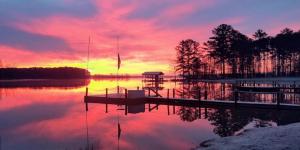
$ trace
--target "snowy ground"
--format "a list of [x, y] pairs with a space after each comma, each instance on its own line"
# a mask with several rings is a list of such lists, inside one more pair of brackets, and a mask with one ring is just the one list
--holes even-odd
[[206, 141], [201, 143], [197, 149], [200, 150], [257, 150], [300, 150], [300, 123], [290, 124], [290, 125], [274, 127], [256, 128], [254, 129], [246, 130], [238, 135], [229, 137], [215, 139]]

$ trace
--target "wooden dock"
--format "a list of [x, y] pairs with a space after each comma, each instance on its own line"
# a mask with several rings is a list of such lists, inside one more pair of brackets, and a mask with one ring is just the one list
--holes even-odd
[[[275, 103], [255, 102], [248, 102], [239, 100], [239, 90], [232, 91], [234, 92], [233, 100], [207, 100], [207, 91], [204, 92], [204, 99], [201, 99], [201, 90], [198, 91], [198, 99], [175, 98], [175, 91], [173, 88], [173, 97], [170, 97], [170, 89], [167, 90], [167, 97], [151, 97], [149, 88], [148, 90], [148, 96], [141, 98], [128, 98], [128, 93], [126, 88], [123, 96], [122, 93], [118, 93], [119, 97], [110, 97], [108, 93], [108, 88], [104, 96], [97, 96], [93, 95], [89, 96], [88, 93], [88, 88], [86, 88], [86, 94], [84, 97], [84, 102], [86, 105], [86, 110], [88, 110], [88, 103], [94, 103], [119, 105], [123, 105], [127, 106], [130, 105], [149, 104], [178, 106], [199, 107], [207, 107], [211, 108], [220, 107], [230, 108], [235, 107], [239, 107], [243, 108], [244, 107], [252, 108], [273, 109], [298, 110], [300, 110], [300, 104], [290, 104], [282, 103], [283, 97], [283, 93], [276, 91], [277, 95]], [[274, 92], [272, 91], [264, 91], [267, 92]], [[139, 90], [139, 87], [136, 89]], [[120, 98], [120, 94], [122, 95]], [[147, 91], [142, 90], [145, 92]]]
[[88, 106], [88, 103], [112, 104], [117, 105], [127, 105], [148, 104], [167, 105], [178, 106], [199, 107], [212, 107], [210, 108], [219, 107], [224, 107], [228, 108], [233, 107], [244, 107], [253, 108], [272, 109], [279, 109], [296, 110], [300, 110], [300, 105], [294, 104], [272, 103], [251, 102], [237, 101], [231, 101], [209, 100], [204, 100], [175, 98], [171, 98], [151, 97], [139, 98], [135, 99], [121, 98], [113, 98], [97, 96], [86, 96], [84, 97], [84, 101]]

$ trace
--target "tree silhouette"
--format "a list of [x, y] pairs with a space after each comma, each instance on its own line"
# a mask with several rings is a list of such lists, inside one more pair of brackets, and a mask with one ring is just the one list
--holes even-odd
[[[240, 32], [229, 25], [225, 24], [221, 24], [212, 30], [212, 35], [207, 42], [203, 43], [203, 49], [208, 53], [205, 55], [200, 55], [198, 50], [194, 54], [188, 40], [183, 41], [176, 47], [177, 53], [177, 70], [181, 70], [183, 76], [201, 78], [198, 71], [202, 68], [203, 72], [211, 74], [209, 75], [203, 75], [206, 77], [217, 77], [219, 76], [211, 76], [219, 71], [222, 78], [229, 77], [257, 77], [270, 75], [273, 76], [298, 76], [300, 73], [300, 31], [296, 32], [287, 28], [283, 30], [274, 37], [268, 36], [268, 34], [259, 28], [253, 35], [253, 40]], [[193, 41], [198, 46], [198, 42]], [[192, 57], [185, 57], [190, 56]]]
[[221, 64], [222, 66], [222, 75], [224, 78], [225, 74], [225, 64], [227, 59], [229, 58], [231, 42], [232, 38], [232, 33], [234, 29], [229, 25], [225, 24], [222, 24], [220, 25], [212, 31], [213, 35], [213, 36], [208, 39], [210, 40], [206, 42], [206, 46], [208, 46], [209, 54], [211, 57], [217, 60], [216, 63]]
[[176, 46], [177, 55], [176, 66], [176, 71], [182, 72], [181, 73], [182, 77], [186, 79], [190, 79], [192, 77], [198, 76], [199, 74], [199, 70], [201, 63], [199, 55], [199, 43], [191, 39], [187, 39], [180, 42], [178, 46]]

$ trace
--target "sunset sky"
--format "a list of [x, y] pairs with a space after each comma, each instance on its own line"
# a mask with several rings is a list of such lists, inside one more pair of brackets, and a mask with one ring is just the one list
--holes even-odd
[[[91, 36], [90, 62], [89, 69], [92, 74], [116, 74], [117, 52], [121, 55], [122, 62], [120, 73], [137, 74], [146, 71], [162, 71], [171, 75], [175, 56], [175, 47], [180, 40], [190, 38], [202, 42], [206, 41], [211, 34], [211, 30], [218, 25], [224, 23], [232, 25], [233, 27], [250, 36], [259, 28], [273, 36], [286, 26], [295, 30], [300, 30], [300, 0], [294, 0], [25, 0], [0, 0], [0, 44], [1, 66], [8, 67], [47, 67], [68, 66], [86, 68], [88, 40]], [[117, 48], [117, 37], [119, 37], [119, 52]]]

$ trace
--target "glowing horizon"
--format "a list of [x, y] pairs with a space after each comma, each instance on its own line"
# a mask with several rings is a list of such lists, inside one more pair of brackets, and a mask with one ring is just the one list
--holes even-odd
[[[191, 38], [201, 43], [205, 42], [211, 36], [211, 30], [218, 25], [224, 23], [229, 24], [238, 30], [250, 36], [259, 28], [264, 29], [269, 35], [274, 35], [286, 27], [296, 30], [300, 30], [300, 22], [294, 18], [300, 18], [299, 1], [273, 1], [269, 0], [263, 1], [244, 1], [230, 0], [220, 1], [216, 0], [208, 1], [201, 0], [197, 1], [193, 0], [182, 1], [178, 0], [151, 1], [123, 0], [104, 1], [92, 0], [83, 1], [79, 0], [30, 1], [25, 4], [16, 0], [0, 1], [0, 38], [1, 64], [5, 67], [60, 67], [64, 66], [86, 68], [88, 43], [88, 38], [91, 37], [89, 70], [94, 74], [117, 74], [117, 53], [121, 54], [122, 64], [119, 74], [140, 74], [145, 71], [162, 71], [167, 74], [173, 74], [173, 65], [176, 53], [174, 49], [180, 40]], [[117, 37], [119, 37], [119, 52], [117, 48]]]

